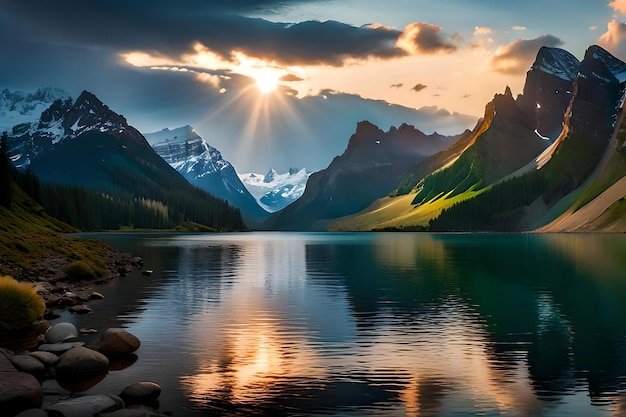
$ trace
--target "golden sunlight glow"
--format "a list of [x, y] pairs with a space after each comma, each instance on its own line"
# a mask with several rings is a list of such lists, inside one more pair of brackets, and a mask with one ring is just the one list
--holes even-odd
[[263, 94], [271, 93], [273, 91], [278, 87], [278, 78], [271, 74], [263, 72], [259, 75], [254, 77], [256, 80], [256, 85], [260, 92]]

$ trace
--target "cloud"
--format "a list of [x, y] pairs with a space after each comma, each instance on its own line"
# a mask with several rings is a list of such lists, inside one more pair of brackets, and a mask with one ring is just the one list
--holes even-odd
[[398, 83], [390, 85], [390, 88], [394, 88], [398, 89], [402, 88], [404, 84], [402, 83]]
[[593, 25], [589, 27], [589, 31], [590, 30], [594, 31], [598, 29], [598, 26], [597, 25]]
[[523, 26], [515, 25], [517, 26], [513, 26], [512, 29], [516, 31], [523, 31], [527, 29], [525, 26]]
[[335, 21], [307, 21], [296, 23], [282, 23], [236, 14], [240, 12], [280, 8], [291, 2], [274, 0], [242, 0], [237, 2], [188, 0], [175, 4], [162, 0], [156, 0], [147, 7], [144, 2], [113, 0], [105, 2], [86, 2], [82, 0], [33, 0], [26, 5], [22, 0], [3, 0], [1, 14], [34, 40], [55, 44], [66, 43], [117, 53], [133, 51], [146, 51], [174, 59], [193, 52], [193, 46], [199, 43], [229, 61], [235, 51], [249, 56], [283, 65], [321, 65], [342, 66], [346, 60], [374, 58], [388, 59], [406, 55], [406, 51], [394, 45], [403, 32], [381, 25], [368, 25], [359, 27]]
[[426, 54], [447, 53], [456, 51], [457, 47], [454, 43], [453, 39], [446, 40], [442, 35], [440, 26], [422, 22], [417, 22], [407, 25], [404, 30], [397, 40], [396, 47], [400, 48], [413, 55]]
[[491, 67], [494, 71], [505, 74], [518, 74], [526, 72], [536, 57], [537, 52], [542, 46], [555, 47], [563, 44], [562, 40], [552, 35], [547, 34], [530, 40], [522, 39], [518, 39], [507, 45], [497, 49], [495, 55], [492, 59], [491, 63]]
[[623, 14], [621, 15], [626, 15], [626, 0], [614, 0], [610, 2], [609, 1], [608, 6], [612, 8], [617, 12]]
[[427, 86], [421, 83], [419, 83], [417, 84], [411, 88], [411, 91], [419, 92], [427, 88]]
[[474, 31], [473, 34], [476, 35], [483, 35], [490, 34], [492, 33], [492, 29], [489, 27], [482, 27], [476, 26]]
[[288, 82], [299, 82], [304, 80], [304, 79], [294, 74], [287, 74], [279, 78], [279, 81]]
[[601, 46], [621, 59], [626, 58], [626, 24], [620, 23], [614, 19], [607, 24], [607, 31], [601, 35], [597, 42], [597, 44]]

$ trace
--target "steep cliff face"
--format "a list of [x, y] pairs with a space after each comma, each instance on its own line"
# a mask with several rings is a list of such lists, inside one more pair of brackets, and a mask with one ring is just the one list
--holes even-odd
[[527, 74], [523, 93], [517, 100], [520, 109], [528, 115], [531, 123], [535, 128], [538, 134], [549, 139], [550, 142], [554, 142], [561, 132], [565, 113], [573, 95], [574, 83], [579, 71], [580, 61], [567, 51], [557, 48], [542, 47], [539, 51], [535, 61]]

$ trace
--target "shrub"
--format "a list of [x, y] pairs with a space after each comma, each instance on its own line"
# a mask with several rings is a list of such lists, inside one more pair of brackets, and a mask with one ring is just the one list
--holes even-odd
[[24, 328], [28, 326], [38, 319], [42, 318], [45, 310], [45, 304], [43, 300], [33, 287], [32, 283], [20, 282], [8, 276], [0, 276], [0, 328], [11, 330]]
[[97, 275], [93, 268], [84, 261], [74, 261], [64, 270], [65, 274], [72, 280], [78, 281], [81, 280], [92, 280], [97, 278]]

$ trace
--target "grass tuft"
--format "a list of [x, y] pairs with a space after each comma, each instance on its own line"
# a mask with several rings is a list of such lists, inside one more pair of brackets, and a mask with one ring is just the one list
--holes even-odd
[[15, 330], [24, 328], [30, 325], [36, 320], [42, 318], [45, 310], [45, 304], [43, 300], [33, 287], [32, 283], [20, 282], [9, 276], [0, 276], [0, 327], [9, 330]]

